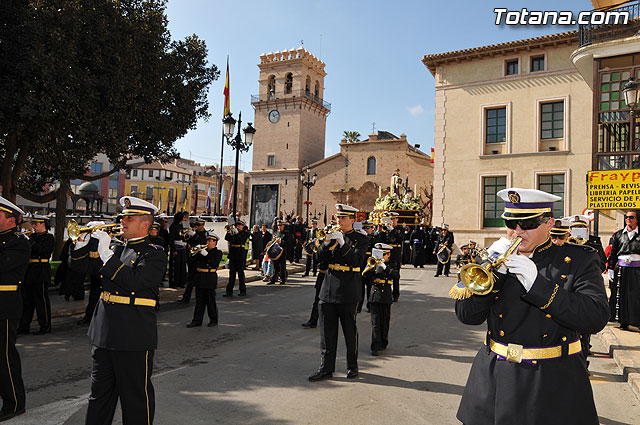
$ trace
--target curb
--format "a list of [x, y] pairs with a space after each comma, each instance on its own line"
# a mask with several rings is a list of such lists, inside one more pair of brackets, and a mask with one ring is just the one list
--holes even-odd
[[[51, 315], [52, 319], [70, 316], [80, 315], [84, 315], [86, 307], [86, 302], [84, 302], [80, 305], [54, 310], [52, 310]], [[182, 295], [184, 288], [178, 288], [160, 287], [159, 297], [161, 302], [171, 302], [179, 299]], [[254, 272], [249, 275], [246, 273], [250, 270], [245, 270], [245, 283], [262, 281], [260, 274]], [[304, 264], [295, 263], [295, 264], [286, 266], [289, 273], [303, 272], [306, 269]], [[217, 290], [224, 290], [224, 287], [228, 281], [228, 277], [219, 277]]]
[[640, 365], [636, 363], [629, 353], [624, 348], [611, 328], [607, 326], [601, 332], [597, 334], [605, 349], [612, 357], [622, 372], [623, 376], [630, 386], [636, 397], [640, 401]]

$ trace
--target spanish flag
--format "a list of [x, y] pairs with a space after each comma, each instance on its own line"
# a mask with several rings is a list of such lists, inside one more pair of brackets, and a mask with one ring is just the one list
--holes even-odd
[[225, 97], [224, 104], [224, 111], [223, 116], [226, 117], [230, 112], [230, 99], [229, 78], [229, 65], [228, 58], [227, 56], [227, 61], [226, 80], [224, 89], [223, 93]]
[[434, 163], [435, 156], [434, 152], [434, 148], [431, 148], [431, 153], [430, 157], [431, 155], [430, 161], [431, 159], [431, 163]]

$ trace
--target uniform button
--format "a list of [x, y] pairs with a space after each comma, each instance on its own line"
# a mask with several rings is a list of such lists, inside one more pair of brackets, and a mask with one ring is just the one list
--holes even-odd
[[501, 318], [504, 316], [501, 314], [500, 313], [498, 317]]
[[562, 339], [562, 341], [566, 341], [567, 340], [566, 336], [563, 336]]
[[135, 295], [135, 292], [131, 292], [131, 295]]
[[550, 314], [546, 314], [545, 317], [547, 318], [551, 318], [551, 315]]
[[548, 334], [545, 334], [541, 337], [546, 338], [548, 337]]
[[567, 275], [561, 275], [561, 279], [564, 280], [568, 279], [567, 278]]
[[101, 273], [100, 277], [103, 278], [103, 275]]
[[537, 361], [535, 360], [532, 361], [533, 364], [537, 364]]
[[493, 333], [490, 331], [488, 331], [488, 334], [490, 335]]
[[499, 296], [497, 296], [496, 295], [495, 300], [498, 300], [499, 298]]
[[568, 257], [568, 256], [564, 258], [564, 262], [567, 263], [571, 263], [571, 257]]
[[504, 331], [502, 330], [500, 330], [499, 334], [501, 337], [505, 335]]

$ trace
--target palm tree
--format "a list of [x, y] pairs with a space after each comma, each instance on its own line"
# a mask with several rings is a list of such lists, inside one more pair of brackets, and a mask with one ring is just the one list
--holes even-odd
[[359, 140], [360, 134], [360, 133], [356, 131], [344, 131], [343, 136], [347, 141], [351, 143], [361, 141]]

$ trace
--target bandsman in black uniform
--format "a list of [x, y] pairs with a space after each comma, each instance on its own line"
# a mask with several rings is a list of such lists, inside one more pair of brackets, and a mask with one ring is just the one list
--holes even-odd
[[433, 277], [438, 277], [444, 272], [445, 276], [449, 277], [451, 257], [452, 250], [453, 252], [454, 237], [453, 233], [449, 231], [449, 227], [447, 223], [442, 225], [442, 230], [438, 237], [435, 247], [434, 254], [436, 254], [444, 247], [449, 250], [449, 255], [448, 259], [445, 264], [438, 260], [437, 269], [436, 273]]
[[[361, 225], [363, 230], [366, 234], [368, 241], [368, 246], [365, 255], [365, 259], [361, 267], [363, 271], [367, 264], [367, 260], [372, 254], [372, 250], [377, 242], [376, 235], [373, 234], [373, 222], [366, 220], [361, 223]], [[363, 298], [358, 304], [357, 313], [361, 312], [365, 297], [367, 300], [367, 311], [369, 311], [369, 294], [371, 290], [371, 286], [373, 281], [373, 273], [367, 273], [361, 277], [362, 284]]]
[[246, 224], [241, 219], [236, 219], [235, 224], [225, 235], [225, 239], [228, 243], [229, 278], [224, 297], [229, 297], [233, 295], [233, 291], [237, 273], [239, 284], [239, 296], [246, 296], [246, 290], [244, 269], [246, 260], [246, 255], [245, 244], [249, 238], [250, 234], [246, 228]]
[[21, 363], [19, 353], [15, 346], [17, 325], [20, 318], [23, 304], [20, 289], [28, 267], [31, 247], [27, 237], [20, 232], [19, 228], [24, 212], [14, 204], [0, 196], [0, 338], [2, 342], [0, 366], [0, 393], [3, 403], [0, 413], [0, 421], [5, 421], [25, 412], [25, 392], [21, 369]]
[[456, 417], [466, 425], [506, 423], [513, 424], [598, 424], [598, 418], [580, 341], [580, 334], [596, 333], [603, 329], [609, 317], [609, 309], [596, 255], [590, 247], [572, 244], [554, 245], [548, 236], [554, 222], [552, 216], [553, 202], [562, 198], [538, 190], [511, 188], [499, 191], [496, 195], [505, 200], [504, 218], [508, 238], [501, 238], [488, 249], [490, 256], [506, 253], [516, 235], [522, 239], [516, 253], [509, 256], [505, 264], [496, 271], [496, 280], [487, 295], [474, 294], [460, 283], [453, 287], [450, 294], [457, 299], [455, 307], [457, 317], [463, 324], [478, 325], [487, 322], [487, 331], [483, 346], [475, 357]]
[[469, 245], [469, 253], [471, 258], [471, 262], [473, 263], [477, 263], [480, 259], [478, 257], [478, 251], [477, 242], [473, 240], [469, 240], [468, 247]]
[[[398, 276], [400, 276], [400, 270], [402, 263], [402, 249], [404, 241], [404, 235], [405, 231], [402, 225], [398, 225], [399, 218], [399, 214], [395, 212], [388, 212], [386, 215], [390, 217], [393, 228], [388, 233], [386, 243], [392, 246], [391, 257], [391, 266], [398, 272]], [[393, 301], [397, 302], [399, 298], [399, 278], [397, 282], [394, 281], [393, 291]]]
[[393, 281], [400, 278], [397, 271], [391, 267], [390, 262], [391, 251], [392, 247], [390, 245], [382, 243], [376, 243], [372, 251], [372, 257], [378, 261], [371, 272], [365, 273], [365, 275], [372, 274], [372, 284], [369, 296], [369, 301], [371, 316], [372, 329], [371, 352], [373, 356], [378, 356], [380, 351], [384, 351], [387, 348], [389, 340], [388, 333], [389, 335], [391, 306], [393, 302], [392, 295], [392, 291]]
[[556, 219], [553, 226], [549, 232], [552, 243], [556, 245], [561, 246], [567, 242], [568, 237], [570, 233], [570, 224], [567, 220], [563, 219]]
[[366, 236], [353, 230], [357, 210], [353, 207], [337, 203], [337, 216], [341, 231], [337, 231], [327, 234], [323, 242], [318, 244], [318, 257], [320, 262], [328, 261], [328, 269], [323, 281], [319, 294], [322, 361], [318, 371], [309, 377], [310, 382], [331, 378], [335, 369], [335, 359], [337, 350], [338, 330], [339, 322], [342, 326], [347, 352], [347, 378], [352, 379], [358, 377], [358, 336], [356, 322], [356, 311], [358, 302], [362, 299], [361, 270], [368, 244]]
[[149, 234], [150, 242], [158, 247], [159, 247], [164, 250], [165, 245], [166, 243], [164, 239], [160, 234], [160, 230], [161, 226], [158, 222], [154, 222], [151, 227]]
[[600, 260], [600, 267], [603, 272], [607, 269], [607, 258], [604, 252], [604, 249], [599, 237], [591, 235], [590, 236], [589, 229], [590, 218], [584, 215], [574, 215], [563, 218], [570, 223], [571, 237], [571, 242], [590, 246], [595, 249]]
[[629, 325], [640, 326], [640, 242], [638, 222], [639, 215], [637, 210], [630, 210], [625, 213], [625, 227], [613, 235], [612, 247], [608, 261], [608, 271], [611, 293], [609, 304], [611, 311], [610, 321], [619, 321], [621, 329], [627, 330]]
[[154, 415], [155, 401], [153, 385], [151, 380], [154, 351], [157, 346], [157, 311], [160, 285], [167, 263], [165, 252], [150, 242], [149, 231], [157, 208], [151, 203], [132, 197], [122, 197], [119, 202], [123, 206], [122, 231], [124, 243], [113, 245], [111, 238], [106, 232], [99, 230], [83, 236], [71, 254], [71, 267], [86, 273], [99, 272], [102, 277], [103, 292], [94, 313], [88, 333], [92, 346], [92, 361], [91, 393], [85, 424], [111, 424], [119, 398], [124, 423], [139, 424], [152, 424]]
[[199, 250], [196, 256], [196, 271], [194, 283], [196, 294], [196, 304], [193, 319], [187, 326], [188, 328], [201, 326], [203, 321], [205, 311], [206, 309], [209, 317], [208, 327], [212, 327], [218, 325], [218, 310], [216, 302], [215, 293], [218, 278], [217, 272], [222, 256], [222, 252], [217, 247], [218, 237], [215, 233], [211, 232], [206, 237], [206, 246]]
[[457, 255], [456, 259], [455, 264], [458, 270], [459, 269], [461, 268], [465, 265], [473, 262], [471, 257], [469, 245], [464, 245], [459, 248], [461, 252]]
[[35, 214], [31, 221], [33, 232], [29, 238], [31, 246], [31, 256], [22, 288], [23, 304], [23, 312], [18, 328], [18, 333], [28, 333], [35, 309], [40, 329], [33, 334], [38, 335], [46, 334], [51, 331], [51, 308], [48, 290], [51, 279], [51, 268], [49, 263], [54, 247], [54, 237], [49, 232], [49, 218]]
[[187, 255], [185, 238], [184, 237], [188, 229], [185, 229], [183, 224], [185, 212], [179, 212], [174, 215], [174, 220], [169, 229], [169, 246], [170, 250], [169, 269], [169, 286], [173, 288], [181, 287], [185, 287], [187, 274], [186, 265]]
[[187, 233], [188, 238], [186, 240], [188, 253], [187, 262], [187, 283], [182, 298], [177, 301], [180, 303], [189, 303], [194, 285], [195, 278], [198, 259], [197, 258], [197, 254], [191, 256], [191, 251], [194, 247], [207, 245], [207, 233], [204, 228], [205, 224], [204, 220], [197, 218], [194, 222], [194, 226], [193, 230]]
[[[317, 270], [317, 256], [315, 251], [310, 255], [305, 252], [306, 256], [306, 260], [305, 271], [303, 277], [308, 276], [311, 270], [313, 272], [313, 276], [316, 276]], [[312, 218], [311, 223], [311, 228], [306, 231], [305, 246], [308, 244], [313, 244], [317, 238], [317, 220]]]
[[273, 274], [268, 284], [269, 285], [275, 284], [279, 277], [280, 280], [280, 284], [285, 284], [287, 279], [286, 261], [288, 257], [287, 254], [288, 247], [291, 243], [287, 242], [291, 239], [290, 233], [286, 229], [286, 225], [284, 221], [278, 219], [277, 226], [277, 230], [274, 236], [275, 240], [282, 249], [281, 254], [276, 258], [271, 258], [273, 265]]

